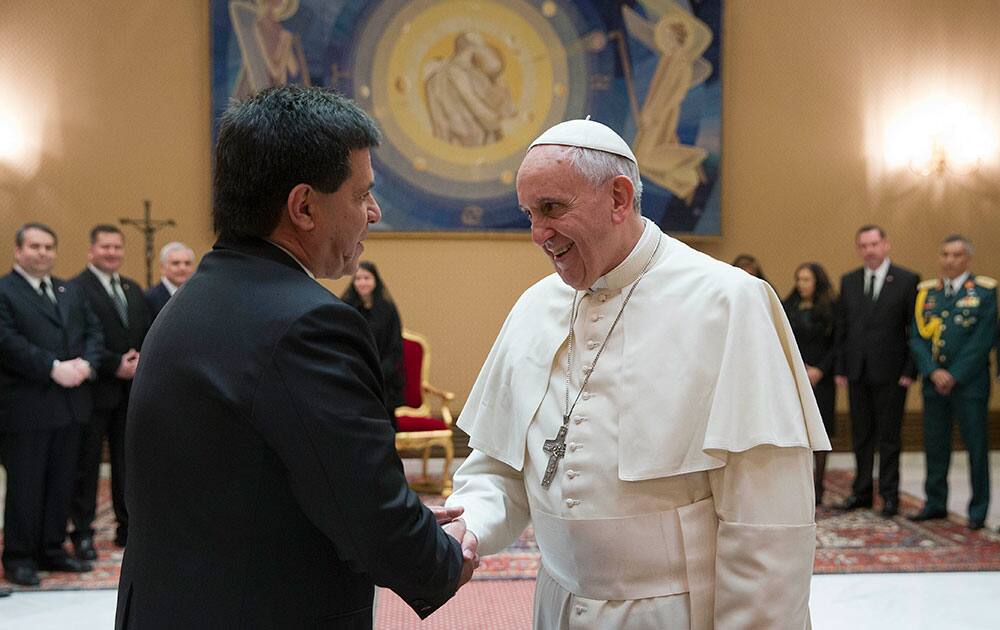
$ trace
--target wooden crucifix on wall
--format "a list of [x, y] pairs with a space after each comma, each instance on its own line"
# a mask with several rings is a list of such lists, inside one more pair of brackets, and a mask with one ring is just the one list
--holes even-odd
[[145, 250], [146, 288], [152, 287], [152, 268], [154, 253], [154, 241], [156, 232], [161, 229], [167, 227], [172, 227], [176, 225], [175, 221], [171, 219], [152, 219], [151, 214], [151, 200], [144, 200], [144, 217], [140, 219], [121, 218], [119, 222], [123, 225], [129, 225], [135, 227], [143, 234], [145, 242]]

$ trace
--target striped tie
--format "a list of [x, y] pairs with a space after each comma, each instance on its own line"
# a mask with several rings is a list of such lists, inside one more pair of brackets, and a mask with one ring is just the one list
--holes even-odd
[[112, 275], [111, 279], [112, 295], [112, 301], [119, 317], [124, 326], [128, 328], [128, 309], [126, 300], [121, 286], [117, 277]]
[[51, 288], [49, 284], [46, 280], [42, 279], [39, 285], [39, 290], [40, 294], [44, 297], [54, 306], [57, 302], [54, 293]]

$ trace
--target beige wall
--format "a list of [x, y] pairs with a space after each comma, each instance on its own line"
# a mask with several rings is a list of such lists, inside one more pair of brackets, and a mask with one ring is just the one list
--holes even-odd
[[[725, 261], [744, 251], [756, 254], [781, 294], [788, 290], [793, 266], [805, 260], [820, 260], [835, 277], [857, 264], [852, 247], [853, 230], [862, 222], [879, 221], [891, 232], [894, 260], [927, 275], [934, 273], [936, 244], [949, 230], [966, 232], [979, 244], [975, 266], [981, 273], [1000, 276], [1000, 221], [996, 155], [978, 177], [927, 180], [884, 166], [882, 136], [895, 112], [934, 88], [965, 98], [991, 120], [1000, 120], [1000, 62], [989, 43], [1000, 17], [1000, 4], [992, 0], [895, 0], [833, 3], [792, 0], [731, 0], [726, 3], [724, 61], [723, 237], [695, 245]], [[24, 157], [15, 167], [0, 165], [0, 256], [9, 261], [13, 228], [29, 218], [47, 221], [62, 238], [58, 273], [67, 277], [83, 266], [87, 230], [93, 223], [140, 215], [142, 198], [153, 199], [155, 216], [176, 218], [180, 226], [162, 232], [156, 245], [181, 238], [202, 252], [213, 242], [209, 229], [210, 177], [209, 29], [206, 2], [135, 0], [96, 3], [7, 0], [0, 5], [0, 106], [14, 111], [38, 140], [37, 167]], [[464, 398], [510, 305], [527, 285], [549, 272], [549, 265], [527, 238], [429, 239], [372, 238], [365, 255], [377, 262], [399, 304], [405, 326], [429, 335], [433, 344], [433, 381]], [[138, 279], [143, 275], [139, 234], [129, 230], [127, 272]], [[338, 292], [346, 282], [330, 283]]]

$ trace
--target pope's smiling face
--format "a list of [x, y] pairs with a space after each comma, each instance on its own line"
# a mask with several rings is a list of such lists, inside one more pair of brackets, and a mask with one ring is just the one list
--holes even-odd
[[566, 284], [580, 290], [588, 289], [600, 277], [615, 267], [629, 253], [628, 245], [623, 246], [617, 213], [615, 193], [617, 177], [596, 186], [582, 175], [569, 159], [569, 147], [558, 145], [538, 145], [529, 150], [518, 172], [516, 184], [520, 207], [530, 219], [532, 239], [552, 261], [556, 271]]

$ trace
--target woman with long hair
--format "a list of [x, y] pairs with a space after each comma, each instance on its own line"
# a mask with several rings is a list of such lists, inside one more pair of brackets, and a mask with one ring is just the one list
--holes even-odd
[[[822, 266], [814, 262], [800, 264], [795, 272], [795, 285], [783, 302], [790, 323], [807, 371], [827, 433], [832, 437], [835, 432], [835, 395], [834, 373], [836, 328], [836, 297], [827, 274]], [[823, 488], [827, 452], [816, 452], [814, 478], [817, 506], [822, 501]]]
[[404, 373], [402, 365], [403, 348], [401, 320], [397, 309], [374, 263], [367, 261], [361, 261], [350, 285], [340, 298], [346, 303], [356, 308], [368, 322], [371, 328], [379, 355], [384, 385], [386, 408], [395, 427], [395, 408], [403, 404]]

